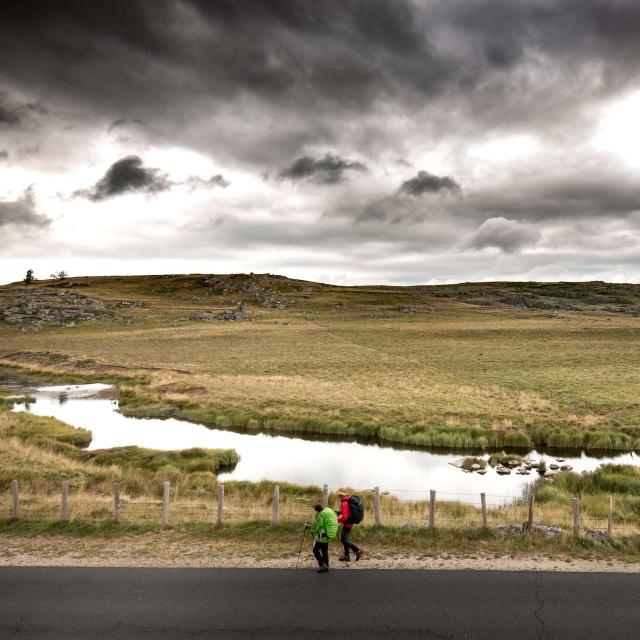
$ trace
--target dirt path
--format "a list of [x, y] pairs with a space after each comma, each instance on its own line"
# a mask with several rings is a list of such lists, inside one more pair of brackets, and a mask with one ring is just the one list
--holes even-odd
[[[283, 555], [274, 549], [225, 541], [197, 540], [151, 534], [144, 536], [109, 538], [77, 538], [37, 536], [28, 538], [0, 535], [0, 566], [80, 566], [103, 567], [245, 567], [293, 568], [296, 563], [296, 553]], [[405, 554], [383, 555], [382, 551], [374, 550], [359, 562], [346, 565], [337, 561], [337, 555], [332, 555], [332, 567], [353, 570], [372, 568], [381, 569], [470, 570], [593, 572], [611, 572], [640, 573], [640, 563], [628, 563], [617, 560], [553, 559], [536, 556], [526, 557], [499, 556], [479, 554], [459, 557], [450, 554], [432, 557]], [[310, 568], [314, 566], [310, 550], [306, 547], [301, 555], [300, 568]]]

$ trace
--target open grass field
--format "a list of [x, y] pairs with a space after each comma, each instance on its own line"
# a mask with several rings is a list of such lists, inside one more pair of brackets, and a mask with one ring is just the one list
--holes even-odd
[[[181, 417], [225, 427], [334, 434], [356, 434], [404, 444], [451, 447], [473, 447], [546, 445], [625, 450], [640, 449], [640, 285], [617, 285], [602, 283], [501, 283], [408, 287], [339, 287], [266, 275], [194, 276], [73, 278], [69, 288], [50, 281], [29, 286], [9, 285], [0, 290], [0, 364], [35, 371], [71, 375], [74, 379], [116, 380], [122, 391], [121, 410], [132, 415]], [[100, 310], [92, 315], [54, 315], [66, 307]], [[216, 315], [240, 309], [247, 320], [220, 320]]]

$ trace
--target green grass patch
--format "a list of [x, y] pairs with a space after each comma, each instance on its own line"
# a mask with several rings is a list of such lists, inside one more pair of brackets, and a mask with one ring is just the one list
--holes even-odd
[[130, 468], [141, 469], [149, 472], [170, 474], [178, 472], [193, 473], [209, 472], [216, 474], [221, 470], [230, 470], [238, 463], [239, 457], [236, 451], [232, 449], [216, 449], [194, 448], [172, 451], [164, 451], [133, 446], [89, 451], [83, 453], [84, 459], [99, 465], [114, 465], [125, 469]]

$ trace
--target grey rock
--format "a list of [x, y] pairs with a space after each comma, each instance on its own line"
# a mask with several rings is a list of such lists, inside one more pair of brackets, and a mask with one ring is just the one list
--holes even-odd
[[[547, 525], [539, 523], [533, 523], [532, 532], [542, 535], [546, 539], [551, 539], [560, 535], [563, 535], [565, 532], [562, 528], [556, 525]], [[522, 531], [524, 532], [528, 531], [528, 522], [524, 522], [522, 526]]]
[[522, 532], [522, 527], [516, 523], [508, 524], [492, 528], [492, 531], [496, 534], [502, 536], [507, 536], [520, 535]]
[[607, 532], [603, 530], [596, 530], [587, 528], [584, 532], [585, 537], [595, 540], [604, 541], [608, 541], [609, 537]]

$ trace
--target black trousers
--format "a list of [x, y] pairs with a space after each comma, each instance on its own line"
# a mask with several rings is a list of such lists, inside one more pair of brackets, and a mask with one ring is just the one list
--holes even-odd
[[320, 567], [324, 565], [329, 566], [329, 556], [328, 549], [329, 543], [316, 541], [313, 548], [313, 553]]
[[345, 557], [350, 557], [350, 550], [353, 550], [356, 554], [360, 549], [350, 541], [350, 536], [352, 529], [351, 527], [348, 528], [343, 526], [341, 531], [341, 535], [340, 539], [344, 549], [344, 553]]

